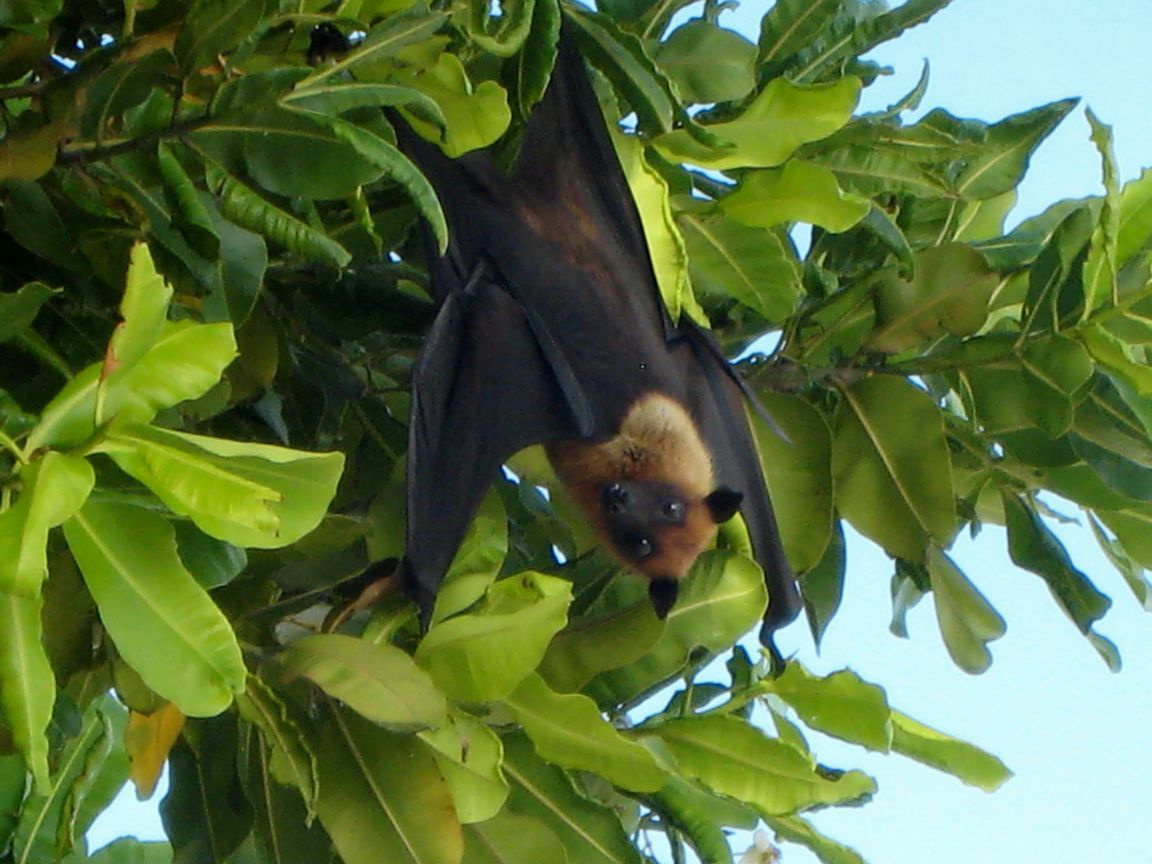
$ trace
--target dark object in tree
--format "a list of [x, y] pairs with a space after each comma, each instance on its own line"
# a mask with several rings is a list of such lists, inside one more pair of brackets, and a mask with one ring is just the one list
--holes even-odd
[[452, 159], [397, 121], [400, 145], [432, 181], [444, 207], [452, 238], [443, 256], [427, 241], [432, 291], [440, 308], [414, 373], [408, 464], [408, 518], [404, 581], [427, 627], [439, 585], [480, 502], [504, 461], [527, 446], [544, 442], [555, 470], [617, 557], [650, 580], [650, 598], [662, 618], [675, 602], [678, 582], [716, 533], [716, 523], [742, 512], [771, 596], [760, 639], [794, 618], [801, 601], [781, 544], [744, 407], [745, 388], [708, 334], [686, 318], [672, 323], [659, 294], [640, 218], [571, 34], [564, 33], [548, 90], [526, 125], [516, 167], [506, 174], [483, 152]]
[[314, 66], [330, 58], [339, 56], [347, 52], [349, 48], [348, 40], [338, 28], [329, 22], [325, 22], [318, 25], [311, 31], [307, 55], [307, 63]]

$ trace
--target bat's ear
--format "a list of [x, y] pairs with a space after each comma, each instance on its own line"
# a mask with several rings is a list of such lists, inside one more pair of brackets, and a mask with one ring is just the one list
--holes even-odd
[[736, 514], [744, 498], [743, 493], [727, 487], [721, 486], [711, 493], [704, 499], [714, 522], [718, 524], [726, 521]]
[[677, 581], [671, 578], [654, 578], [649, 583], [649, 598], [656, 615], [660, 620], [664, 620], [674, 605], [677, 598], [679, 585]]

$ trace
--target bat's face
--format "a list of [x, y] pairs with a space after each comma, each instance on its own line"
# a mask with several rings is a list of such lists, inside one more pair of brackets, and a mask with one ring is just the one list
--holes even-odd
[[741, 493], [725, 488], [718, 489], [701, 499], [688, 497], [676, 485], [651, 481], [623, 481], [609, 484], [602, 489], [600, 497], [601, 514], [609, 541], [618, 556], [629, 566], [650, 580], [649, 594], [658, 616], [664, 618], [676, 600], [678, 581], [685, 576], [697, 558], [713, 541], [717, 525], [734, 515], [743, 497]]

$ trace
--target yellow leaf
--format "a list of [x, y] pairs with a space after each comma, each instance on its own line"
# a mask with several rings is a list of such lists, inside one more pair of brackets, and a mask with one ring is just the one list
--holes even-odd
[[185, 715], [170, 701], [149, 715], [131, 711], [126, 733], [126, 749], [131, 761], [130, 778], [135, 786], [138, 800], [147, 800], [153, 793], [169, 753], [184, 727]]

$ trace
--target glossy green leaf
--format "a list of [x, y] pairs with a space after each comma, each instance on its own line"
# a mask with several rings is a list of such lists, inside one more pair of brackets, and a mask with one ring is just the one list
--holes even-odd
[[43, 792], [48, 787], [49, 777], [47, 729], [51, 720], [56, 691], [54, 673], [42, 641], [41, 602], [40, 596], [26, 597], [0, 591], [0, 712], [27, 769], [35, 779], [37, 789]]
[[756, 46], [739, 33], [700, 19], [691, 21], [677, 28], [660, 46], [655, 55], [656, 62], [672, 80], [686, 103], [713, 103], [741, 99], [753, 90], [756, 82], [754, 67], [757, 53]]
[[666, 784], [657, 792], [644, 797], [645, 802], [651, 804], [691, 845], [704, 864], [731, 864], [732, 854], [725, 826], [732, 826], [748, 830], [755, 827], [759, 820], [755, 812], [736, 802], [715, 794], [696, 783], [673, 773]]
[[283, 699], [258, 676], [250, 675], [245, 692], [237, 695], [236, 700], [240, 715], [250, 726], [259, 730], [270, 754], [269, 769], [278, 782], [294, 787], [311, 813], [317, 793], [319, 768], [315, 752], [300, 725], [292, 715]]
[[461, 823], [466, 825], [485, 821], [496, 817], [501, 810], [508, 796], [509, 786], [502, 773], [503, 749], [501, 740], [487, 724], [459, 710], [451, 710], [446, 723], [436, 729], [420, 732], [419, 737], [428, 746], [445, 781], [449, 786], [456, 812]]
[[435, 761], [415, 736], [392, 733], [372, 724], [348, 710], [330, 704], [321, 711], [316, 730], [318, 759], [321, 771], [316, 811], [344, 864], [378, 864], [382, 861], [398, 864], [460, 864], [463, 848], [461, 828], [455, 813], [449, 788], [438, 772]]
[[618, 155], [639, 212], [657, 281], [665, 306], [674, 321], [686, 313], [697, 322], [707, 324], [706, 317], [695, 300], [689, 280], [689, 263], [685, 240], [673, 216], [667, 182], [645, 159], [642, 145], [636, 136], [614, 136]]
[[664, 624], [652, 614], [649, 603], [637, 603], [607, 615], [573, 621], [552, 640], [538, 671], [555, 692], [568, 693], [578, 691], [598, 674], [633, 663], [645, 655], [660, 638], [664, 630]]
[[824, 555], [832, 536], [833, 514], [833, 486], [831, 470], [831, 436], [826, 422], [817, 410], [799, 397], [776, 393], [760, 393], [760, 399], [783, 435], [771, 429], [755, 411], [749, 413], [767, 483], [788, 561], [797, 572], [806, 573], [818, 564]]
[[927, 564], [940, 630], [949, 653], [955, 663], [967, 672], [977, 674], [984, 672], [993, 663], [987, 644], [1001, 637], [1006, 633], [1006, 622], [947, 555], [933, 546], [928, 553]]
[[887, 752], [891, 743], [890, 711], [884, 689], [863, 680], [851, 670], [842, 670], [823, 677], [813, 676], [797, 662], [788, 663], [781, 675], [768, 682], [768, 690], [792, 707], [808, 727], [879, 752]]
[[1025, 344], [1021, 353], [1027, 399], [1026, 408], [1038, 428], [1051, 438], [1057, 438], [1068, 432], [1073, 422], [1075, 406], [1084, 396], [1095, 371], [1091, 356], [1081, 343], [1057, 334], [1045, 338], [1029, 340]]
[[930, 539], [946, 548], [956, 529], [950, 459], [939, 409], [926, 393], [904, 380], [881, 376], [865, 379], [843, 391], [844, 400], [837, 415], [832, 446], [832, 462], [838, 510], [858, 531], [883, 546], [890, 554], [913, 561], [922, 561]]
[[270, 0], [241, 0], [237, 3], [230, 0], [199, 0], [192, 8], [177, 37], [174, 50], [179, 61], [186, 71], [192, 71], [200, 67], [217, 61], [217, 57], [240, 43], [262, 23], [272, 4]]
[[331, 696], [371, 721], [395, 731], [410, 731], [440, 726], [447, 721], [447, 706], [443, 696], [437, 691], [430, 677], [404, 651], [389, 645], [378, 645], [346, 635], [331, 633], [305, 637], [288, 645], [278, 659], [281, 672], [287, 680], [304, 677], [316, 684]]
[[506, 91], [494, 81], [484, 81], [474, 85], [458, 57], [444, 52], [433, 66], [408, 73], [401, 80], [428, 96], [437, 104], [447, 123], [440, 130], [412, 116], [412, 126], [432, 140], [438, 141], [447, 155], [454, 157], [492, 144], [507, 130], [511, 117]]
[[1008, 547], [1013, 563], [1041, 577], [1046, 583], [1063, 610], [1082, 632], [1087, 634], [1095, 621], [1100, 619], [1111, 605], [1110, 599], [1099, 591], [1087, 576], [1074, 566], [1065, 548], [1044, 524], [1038, 514], [1016, 495], [1004, 494], [1003, 499], [1008, 535]]
[[485, 702], [507, 696], [539, 663], [551, 639], [565, 624], [568, 605], [571, 601], [571, 585], [564, 580], [531, 572], [526, 572], [494, 584], [488, 593], [485, 603], [478, 611], [450, 618], [435, 625], [422, 640], [415, 654], [416, 661], [429, 672], [439, 688], [451, 699], [468, 702]]
[[811, 757], [778, 739], [771, 738], [742, 719], [728, 716], [677, 718], [652, 730], [668, 745], [681, 770], [716, 792], [750, 804], [764, 815], [784, 815], [821, 805], [858, 801], [868, 798], [875, 790], [875, 783], [864, 774], [854, 771], [845, 772], [834, 779], [818, 770]]
[[482, 0], [471, 0], [468, 35], [470, 39], [488, 53], [504, 58], [511, 57], [521, 49], [531, 29], [535, 0], [500, 0], [500, 16], [491, 16], [492, 6]]
[[567, 853], [568, 864], [642, 864], [641, 856], [629, 839], [616, 813], [602, 804], [593, 801], [579, 791], [569, 774], [537, 757], [529, 740], [521, 734], [512, 734], [504, 737], [505, 757], [504, 768], [511, 785], [508, 811], [537, 819], [559, 837]]
[[70, 518], [87, 500], [95, 481], [94, 471], [86, 459], [56, 452], [48, 452], [21, 473], [23, 490], [14, 504], [0, 514], [0, 593], [12, 593], [27, 598], [38, 597], [43, 581], [48, 576], [47, 547], [49, 530]]
[[172, 849], [170, 843], [157, 841], [145, 842], [132, 837], [122, 837], [105, 846], [85, 860], [91, 864], [169, 864], [172, 860]]
[[734, 298], [770, 321], [781, 321], [795, 309], [801, 290], [799, 263], [777, 234], [768, 230], [744, 225], [716, 210], [696, 205], [683, 208], [674, 216], [685, 241], [692, 286], [700, 294]]
[[846, 231], [866, 216], [871, 206], [866, 199], [841, 190], [832, 171], [814, 163], [791, 159], [781, 169], [768, 169], [746, 173], [736, 191], [721, 200], [720, 207], [731, 217], [746, 225], [764, 228], [801, 222], [818, 226], [834, 233]]
[[671, 162], [690, 162], [699, 166], [719, 170], [744, 167], [773, 167], [781, 165], [803, 144], [823, 139], [839, 129], [848, 121], [857, 103], [861, 87], [859, 79], [847, 76], [831, 84], [802, 87], [781, 78], [772, 80], [736, 119], [704, 127], [728, 147], [711, 149], [697, 141], [684, 129], [670, 132], [654, 140], [653, 145]]
[[74, 377], [43, 410], [40, 423], [28, 439], [31, 448], [49, 445], [64, 447], [77, 445], [92, 435], [97, 425], [115, 418], [121, 422], [149, 422], [158, 411], [201, 396], [219, 381], [225, 369], [235, 356], [236, 348], [231, 326], [227, 324], [202, 325], [183, 321], [166, 323], [153, 347], [134, 364], [110, 375], [101, 384], [101, 364], [93, 364]]
[[767, 817], [764, 822], [776, 833], [779, 838], [802, 846], [812, 851], [823, 864], [866, 864], [865, 859], [855, 850], [831, 839], [820, 832], [810, 823], [798, 816]]
[[325, 514], [344, 466], [342, 453], [311, 453], [249, 442], [240, 443], [146, 426], [129, 426], [105, 439], [100, 449], [110, 455], [122, 469], [147, 486], [176, 513], [190, 517], [205, 533], [242, 547], [279, 548], [295, 542], [316, 527]]
[[1059, 224], [1037, 256], [1028, 274], [1028, 288], [1022, 311], [1022, 326], [1026, 333], [1035, 330], [1054, 330], [1077, 321], [1085, 307], [1083, 273], [1090, 235], [1094, 228], [1094, 220], [1089, 208], [1083, 207], [1075, 210]]
[[484, 822], [466, 826], [464, 831], [465, 845], [463, 860], [471, 864], [514, 864], [518, 862], [564, 862], [568, 860], [564, 846], [557, 835], [540, 821], [527, 816], [505, 811]]
[[1104, 302], [1116, 299], [1118, 264], [1118, 236], [1120, 229], [1120, 197], [1119, 168], [1113, 148], [1112, 128], [1101, 122], [1089, 107], [1085, 113], [1091, 129], [1091, 139], [1095, 145], [1101, 158], [1104, 192], [1098, 224], [1093, 232], [1089, 254], [1084, 266], [1085, 311], [1090, 313]]
[[0, 293], [0, 344], [21, 334], [30, 327], [44, 303], [59, 292], [41, 282], [29, 282], [14, 292]]
[[[681, 587], [677, 603], [669, 613], [661, 637], [644, 656], [625, 666], [599, 674], [583, 691], [602, 705], [617, 704], [679, 672], [701, 648], [711, 652], [724, 650], [756, 624], [762, 616], [767, 600], [762, 571], [753, 561], [743, 555], [715, 551], [702, 554]], [[638, 601], [652, 614], [650, 605], [645, 597]]]
[[978, 332], [987, 318], [989, 300], [1000, 279], [981, 255], [970, 246], [959, 244], [948, 244], [919, 252], [915, 257], [913, 276], [909, 280], [893, 274], [881, 281], [876, 291], [876, 327], [866, 344], [874, 350], [896, 353], [947, 335], [966, 337]]
[[247, 672], [236, 639], [227, 620], [179, 561], [173, 530], [163, 518], [147, 510], [128, 505], [90, 501], [63, 526], [67, 541], [101, 614], [101, 618], [119, 652], [152, 690], [173, 702], [188, 716], [211, 716], [227, 708], [235, 693], [243, 691]]
[[503, 700], [531, 740], [540, 758], [569, 769], [593, 771], [620, 788], [636, 792], [652, 792], [660, 788], [666, 780], [666, 773], [643, 746], [626, 738], [602, 717], [594, 702], [581, 694], [558, 694], [551, 690], [537, 674], [526, 677], [513, 692]]
[[996, 757], [968, 743], [926, 726], [896, 711], [892, 713], [893, 731], [893, 751], [955, 776], [963, 782], [991, 793], [1012, 776], [1012, 772]]
[[[436, 597], [432, 620], [435, 623], [466, 610], [483, 597], [498, 576], [508, 553], [508, 519], [498, 494], [493, 489], [484, 499], [455, 555]], [[402, 521], [402, 516], [390, 514], [390, 518]], [[402, 551], [402, 544], [396, 551]]]

